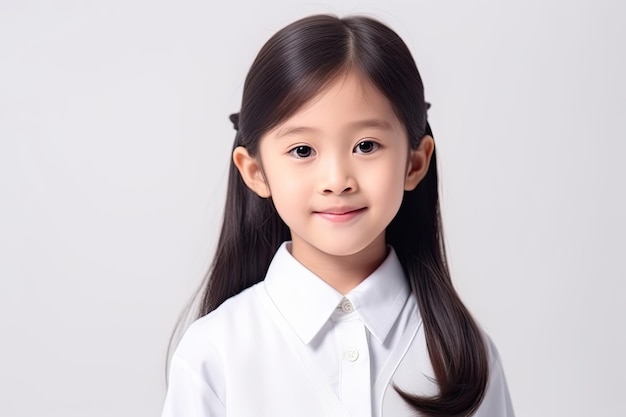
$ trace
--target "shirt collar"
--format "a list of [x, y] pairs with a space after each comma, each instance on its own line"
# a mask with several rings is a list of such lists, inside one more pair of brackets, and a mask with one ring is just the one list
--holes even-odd
[[354, 310], [358, 314], [372, 335], [382, 344], [385, 340], [405, 305], [410, 292], [402, 266], [393, 248], [388, 246], [389, 252], [383, 263], [368, 277], [345, 296], [352, 303]]
[[[265, 285], [269, 295], [280, 312], [304, 343], [308, 343], [316, 336], [340, 303], [344, 296], [296, 260], [287, 249], [290, 242], [284, 242], [277, 251], [269, 267], [265, 280]], [[405, 304], [409, 291], [401, 265], [394, 251], [390, 246], [387, 258], [372, 274], [345, 296], [353, 305], [354, 309], [368, 329], [379, 342], [383, 343]]]

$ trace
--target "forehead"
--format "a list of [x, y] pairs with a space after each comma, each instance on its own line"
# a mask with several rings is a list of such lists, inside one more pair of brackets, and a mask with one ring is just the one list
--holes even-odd
[[320, 130], [333, 130], [357, 125], [361, 126], [399, 128], [400, 123], [389, 100], [373, 84], [366, 76], [355, 70], [351, 70], [339, 75], [332, 81], [317, 95], [295, 112], [289, 118], [278, 125], [271, 133], [277, 136], [281, 136], [288, 132], [304, 128], [314, 128]]

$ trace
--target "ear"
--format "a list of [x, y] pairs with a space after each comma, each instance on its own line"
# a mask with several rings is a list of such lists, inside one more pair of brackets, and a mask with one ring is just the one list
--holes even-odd
[[269, 187], [263, 174], [261, 166], [257, 159], [249, 155], [248, 150], [240, 145], [233, 150], [233, 161], [246, 185], [261, 198], [267, 198], [271, 195]]
[[434, 151], [434, 141], [431, 135], [425, 135], [421, 140], [420, 144], [416, 150], [411, 149], [409, 153], [409, 157], [404, 187], [405, 191], [411, 191], [416, 188], [419, 183], [425, 176], [429, 168], [431, 157]]

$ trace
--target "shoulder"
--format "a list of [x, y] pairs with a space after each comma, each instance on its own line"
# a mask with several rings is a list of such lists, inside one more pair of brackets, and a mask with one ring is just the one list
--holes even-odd
[[491, 337], [484, 331], [482, 331], [485, 347], [486, 348], [489, 360], [490, 371], [493, 367], [497, 371], [502, 369], [501, 358], [499, 351], [496, 345]]
[[489, 378], [487, 387], [484, 398], [475, 415], [477, 417], [485, 417], [497, 415], [500, 416], [513, 417], [514, 413], [511, 399], [500, 355], [495, 344], [489, 335], [484, 333], [485, 344], [489, 355]]
[[253, 286], [232, 297], [208, 314], [194, 321], [185, 332], [178, 345], [175, 354], [181, 357], [195, 356], [196, 351], [206, 352], [210, 348], [218, 348], [222, 345], [229, 343], [229, 339], [235, 338], [243, 333], [250, 327], [254, 326], [256, 321], [260, 320], [259, 312], [262, 302], [261, 298], [265, 292], [263, 280]]
[[209, 401], [218, 404], [224, 404], [226, 392], [225, 380], [234, 359], [244, 357], [243, 352], [249, 345], [246, 339], [249, 330], [255, 326], [259, 316], [258, 311], [261, 296], [265, 291], [261, 282], [247, 289], [226, 301], [219, 307], [205, 316], [194, 321], [184, 333], [172, 356], [169, 368], [170, 372], [170, 386], [186, 387], [190, 390], [203, 392], [206, 398], [218, 399]]
[[225, 415], [226, 393], [226, 382], [231, 368], [229, 364], [229, 346], [231, 354], [241, 354], [243, 343], [239, 340], [246, 329], [243, 323], [250, 324], [258, 305], [259, 289], [263, 286], [259, 283], [224, 302], [219, 308], [194, 321], [185, 331], [172, 356], [169, 364], [168, 387], [163, 416], [209, 416]]

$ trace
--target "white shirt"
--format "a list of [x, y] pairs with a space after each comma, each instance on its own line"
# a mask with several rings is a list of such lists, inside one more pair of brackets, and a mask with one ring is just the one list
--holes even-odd
[[[344, 297], [292, 257], [286, 241], [275, 254], [264, 280], [224, 302], [218, 309], [195, 321], [185, 333], [171, 360], [168, 389], [162, 417], [233, 417], [270, 416], [397, 417], [415, 415], [393, 388], [394, 383], [406, 392], [425, 395], [435, 394], [437, 389], [425, 342], [424, 332], [415, 299], [411, 295], [400, 263], [391, 247], [386, 259], [376, 271]], [[485, 397], [474, 417], [514, 417], [504, 374], [495, 347], [489, 341], [490, 377]]]

